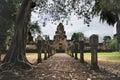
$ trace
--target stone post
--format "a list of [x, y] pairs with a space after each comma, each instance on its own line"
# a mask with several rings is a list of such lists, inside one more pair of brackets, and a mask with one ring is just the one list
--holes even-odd
[[52, 50], [51, 51], [52, 55], [54, 55], [54, 49], [55, 48], [51, 47]]
[[41, 51], [42, 49], [42, 40], [38, 40], [37, 43], [38, 55], [37, 63], [41, 63], [42, 61]]
[[47, 48], [48, 55], [48, 59], [50, 56], [50, 48], [48, 43], [48, 50]]
[[69, 48], [69, 53], [72, 58], [73, 56], [71, 47], [72, 49], [72, 47], [71, 45]]
[[94, 34], [94, 36], [93, 34], [90, 38], [90, 42], [91, 52], [91, 69], [95, 70], [99, 70], [98, 61], [97, 55], [98, 41], [98, 36]]
[[50, 56], [52, 56], [52, 48], [53, 47], [49, 46], [50, 50], [49, 48], [50, 52]]
[[44, 41], [44, 60], [48, 59], [47, 58], [47, 52], [48, 46], [46, 45], [48, 45], [46, 41]]
[[84, 63], [84, 41], [82, 39], [79, 43], [80, 47], [80, 62], [83, 63]]
[[77, 54], [78, 56], [79, 45], [78, 41], [75, 41], [74, 44], [74, 49], [75, 55], [75, 59], [79, 59], [78, 58]]
[[71, 56], [70, 49], [70, 43], [68, 43], [67, 50], [67, 54]]
[[56, 54], [56, 48], [53, 48], [53, 55]]
[[74, 45], [72, 45], [71, 48], [71, 56], [74, 57]]

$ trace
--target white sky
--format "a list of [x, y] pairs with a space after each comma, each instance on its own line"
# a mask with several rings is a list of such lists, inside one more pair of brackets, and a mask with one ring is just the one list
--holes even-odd
[[[99, 37], [99, 42], [102, 42], [104, 36], [111, 36], [111, 37], [116, 33], [116, 29], [115, 25], [114, 27], [112, 26], [107, 25], [109, 24], [104, 23], [100, 23], [99, 21], [99, 17], [94, 18], [90, 24], [90, 27], [87, 27], [85, 24], [84, 25], [82, 20], [78, 20], [76, 16], [72, 16], [71, 18], [72, 19], [67, 22], [69, 22], [67, 26], [66, 23], [63, 23], [66, 33], [67, 37], [67, 39], [71, 39], [71, 35], [75, 32], [80, 32], [84, 33], [84, 36], [89, 37], [93, 34], [97, 34]], [[49, 35], [51, 40], [52, 38], [53, 40], [53, 37], [55, 34], [56, 29], [58, 24], [59, 24], [59, 22], [55, 25], [56, 24], [52, 24], [48, 22], [46, 26], [45, 27], [41, 27], [42, 33], [42, 35]], [[32, 21], [34, 21], [39, 20], [38, 16], [35, 14], [33, 14], [32, 17]], [[71, 23], [73, 24], [71, 27]]]

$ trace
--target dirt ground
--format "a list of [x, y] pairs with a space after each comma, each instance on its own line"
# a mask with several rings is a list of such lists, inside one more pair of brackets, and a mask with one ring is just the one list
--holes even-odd
[[[0, 73], [0, 80], [120, 80], [120, 62], [111, 62], [103, 61], [99, 61], [99, 65], [100, 71], [98, 72], [96, 72], [90, 69], [90, 63], [89, 61], [85, 63], [81, 64], [79, 60], [76, 60], [68, 55], [63, 53], [58, 53], [54, 55], [46, 60], [45, 60], [41, 63], [32, 65], [33, 67], [33, 69], [25, 71], [26, 70], [16, 69], [11, 71], [1, 72]], [[37, 60], [34, 59], [29, 60], [33, 63]]]

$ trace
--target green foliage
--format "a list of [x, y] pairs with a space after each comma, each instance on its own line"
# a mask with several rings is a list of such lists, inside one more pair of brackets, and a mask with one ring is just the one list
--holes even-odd
[[69, 21], [69, 17], [71, 16], [71, 14], [77, 15], [79, 20], [81, 18], [85, 19], [84, 20], [84, 23], [89, 25], [89, 22], [91, 22], [91, 18], [90, 13], [91, 15], [92, 2], [91, 4], [92, 0], [36, 0], [36, 7], [34, 8], [34, 12], [38, 14], [39, 12], [39, 16], [40, 20], [43, 20], [43, 26], [45, 22], [46, 24], [48, 20], [49, 21], [55, 23], [57, 21], [65, 21], [63, 20], [68, 19]]
[[32, 22], [34, 23], [30, 22], [28, 27], [28, 29], [29, 27], [28, 32], [32, 33], [30, 34], [34, 36], [37, 34], [41, 34], [41, 29], [39, 25], [38, 26], [38, 22], [34, 22], [36, 23]]
[[46, 41], [50, 40], [49, 39], [49, 35], [44, 35]]
[[110, 36], [104, 36], [103, 40], [105, 41], [103, 42], [108, 42], [112, 39], [111, 38]]
[[28, 32], [27, 38], [27, 42], [33, 42], [33, 37], [31, 33], [32, 32]]
[[108, 48], [109, 49], [110, 49], [114, 51], [116, 50], [117, 52], [118, 48], [117, 36], [118, 35], [114, 34], [112, 40], [110, 36], [104, 36], [104, 40], [103, 38], [105, 44], [106, 42], [108, 45], [107, 44]]
[[[111, 60], [116, 61], [120, 61], [120, 56], [119, 52], [98, 52], [98, 59], [108, 61], [110, 60], [111, 62]], [[84, 53], [84, 56], [86, 60], [90, 60], [91, 58], [91, 53]], [[78, 54], [78, 58], [80, 58], [80, 54]]]
[[119, 5], [120, 1], [118, 0], [95, 0], [95, 4], [93, 8], [92, 13], [94, 15], [100, 15], [100, 19], [103, 23], [104, 22], [106, 21], [109, 25], [113, 25], [119, 20], [120, 10], [120, 3]]
[[77, 35], [76, 37], [76, 33], [73, 33], [72, 37], [71, 38], [71, 39], [73, 42], [75, 38], [76, 40]]
[[84, 38], [84, 34], [81, 32], [76, 32], [75, 34], [74, 32], [71, 38], [72, 41], [77, 40], [81, 39], [79, 38]]
[[118, 45], [117, 38], [118, 37], [114, 38], [110, 41], [109, 46], [110, 49], [113, 50], [118, 50]]
[[13, 26], [14, 27], [16, 16], [17, 11], [19, 6], [19, 1], [21, 0], [1, 0], [0, 5], [0, 34], [2, 45], [0, 45], [2, 47], [6, 47], [6, 46], [10, 41], [8, 40], [10, 40], [12, 35], [13, 35], [14, 30]]

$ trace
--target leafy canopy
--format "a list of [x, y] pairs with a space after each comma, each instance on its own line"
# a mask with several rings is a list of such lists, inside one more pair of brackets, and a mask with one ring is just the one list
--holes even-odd
[[103, 23], [104, 22], [106, 21], [109, 25], [113, 25], [118, 21], [120, 17], [119, 18], [120, 14], [120, 0], [95, 0], [95, 4], [93, 8], [92, 13], [94, 16], [97, 15], [101, 16], [100, 17], [100, 19]]
[[46, 24], [48, 20], [49, 21], [53, 22], [60, 21], [64, 21], [65, 19], [69, 20], [71, 15], [72, 14], [76, 15], [78, 18], [82, 18], [84, 19], [84, 23], [88, 24], [89, 27], [89, 22], [91, 21], [91, 17], [90, 16], [92, 8], [92, 0], [35, 0], [36, 2], [36, 7], [34, 8], [34, 12], [38, 14], [39, 14], [40, 22], [41, 20], [43, 24]]
[[82, 39], [84, 38], [84, 34], [81, 32], [75, 32], [74, 34], [73, 32], [71, 39], [72, 41]]

